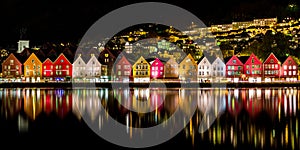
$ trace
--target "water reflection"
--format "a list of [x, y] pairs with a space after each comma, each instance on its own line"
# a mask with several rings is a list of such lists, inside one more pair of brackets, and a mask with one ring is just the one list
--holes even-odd
[[[190, 122], [183, 130], [187, 139], [191, 139], [191, 144], [196, 145], [205, 142], [215, 146], [220, 145], [226, 145], [233, 148], [247, 145], [256, 148], [277, 148], [300, 149], [299, 128], [299, 115], [300, 103], [299, 90], [295, 88], [250, 88], [228, 89], [172, 89], [132, 88], [108, 89], [63, 89], [17, 88], [5, 88], [0, 90], [1, 106], [1, 117], [9, 121], [17, 117], [19, 128], [24, 130], [42, 114], [49, 116], [55, 115], [63, 120], [68, 115], [74, 115], [81, 121], [84, 115], [92, 122], [97, 123], [100, 130], [105, 123], [109, 114], [111, 116], [119, 122], [127, 126], [126, 131], [129, 135], [133, 132], [131, 127], [151, 127], [163, 123], [176, 111], [181, 111], [187, 114], [192, 113], [189, 107], [192, 104], [197, 106], [196, 112], [191, 120], [185, 120], [181, 118], [174, 118], [183, 124]], [[199, 127], [204, 133], [198, 132]], [[202, 130], [208, 126], [207, 130]], [[205, 126], [201, 125], [203, 122]]]

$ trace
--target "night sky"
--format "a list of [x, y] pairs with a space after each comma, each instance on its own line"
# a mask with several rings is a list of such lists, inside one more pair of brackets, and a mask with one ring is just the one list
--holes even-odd
[[[94, 23], [104, 15], [116, 9], [126, 5], [138, 2], [144, 2], [140, 0], [110, 0], [106, 1], [100, 0], [79, 0], [73, 1], [40, 0], [0, 0], [0, 21], [1, 25], [0, 34], [0, 44], [8, 42], [12, 42], [14, 43], [21, 38], [33, 41], [78, 41], [90, 27]], [[228, 0], [221, 1], [215, 0], [208, 0], [204, 1], [200, 0], [196, 1], [184, 0], [162, 0], [156, 2], [163, 2], [179, 6], [189, 11], [197, 16], [208, 26], [215, 24], [230, 23], [233, 21], [239, 21], [252, 20], [253, 18], [274, 17], [284, 17], [288, 15], [292, 15], [298, 17], [300, 13], [299, 9], [291, 12], [287, 7], [289, 3], [295, 3], [299, 5], [299, 0], [294, 2], [291, 0]], [[201, 4], [196, 4], [197, 2]]]

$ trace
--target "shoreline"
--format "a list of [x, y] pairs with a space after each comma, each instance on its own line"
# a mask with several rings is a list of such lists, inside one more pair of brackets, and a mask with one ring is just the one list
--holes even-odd
[[45, 83], [41, 82], [37, 83], [21, 82], [7, 82], [3, 83], [0, 83], [0, 88], [75, 88], [122, 88], [129, 87], [146, 88], [150, 87], [157, 88], [245, 88], [268, 87], [300, 87], [300, 82], [283, 82], [251, 83], [247, 82], [229, 83], [203, 83], [193, 82], [189, 83], [173, 82], [161, 82], [139, 83], [133, 83], [111, 82], [95, 82], [97, 83], [89, 82], [55, 82], [51, 82]]

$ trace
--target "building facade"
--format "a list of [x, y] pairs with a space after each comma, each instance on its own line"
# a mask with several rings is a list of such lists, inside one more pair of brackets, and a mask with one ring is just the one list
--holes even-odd
[[134, 64], [132, 67], [133, 73], [133, 78], [134, 82], [149, 82], [150, 80], [150, 65], [145, 59], [142, 55]]
[[15, 78], [20, 78], [22, 74], [22, 63], [17, 59], [13, 53], [12, 53], [3, 61], [2, 66], [2, 77], [5, 78], [12, 78], [17, 79]]
[[37, 56], [33, 53], [32, 53], [24, 63], [24, 76], [27, 82], [35, 82], [35, 81], [39, 82], [41, 80], [42, 76], [42, 63]]

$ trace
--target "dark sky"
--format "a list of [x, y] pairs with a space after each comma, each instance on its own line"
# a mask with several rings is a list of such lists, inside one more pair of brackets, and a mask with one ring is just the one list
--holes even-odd
[[[54, 0], [0, 0], [0, 21], [1, 25], [0, 32], [0, 43], [11, 42], [17, 41], [21, 36], [25, 39], [36, 41], [72, 41], [80, 39], [90, 26], [104, 15], [116, 9], [126, 5], [138, 2], [144, 2], [140, 0], [110, 0], [106, 1], [102, 0], [60, 0], [62, 1]], [[292, 1], [284, 0], [210, 0], [163, 0], [159, 1], [155, 0], [155, 1], [168, 3], [179, 6], [189, 11], [197, 16], [208, 26], [214, 24], [229, 23], [233, 21], [241, 21], [255, 18], [270, 17], [281, 17], [291, 13], [300, 14], [299, 10], [296, 12], [292, 12], [288, 11], [287, 6]]]

